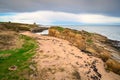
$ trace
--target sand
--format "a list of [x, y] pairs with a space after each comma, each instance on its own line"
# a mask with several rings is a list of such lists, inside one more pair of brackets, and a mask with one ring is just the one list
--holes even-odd
[[40, 35], [29, 32], [24, 32], [21, 34], [27, 35], [33, 37], [37, 40], [39, 46], [37, 50], [37, 52], [33, 60], [36, 62], [36, 67], [38, 72], [37, 77], [39, 77], [35, 79], [42, 80], [120, 80], [120, 76], [112, 72], [109, 72], [105, 70], [105, 66], [104, 62], [100, 59], [93, 56], [85, 53], [80, 50], [76, 47], [71, 45], [68, 41], [60, 39], [53, 37]]

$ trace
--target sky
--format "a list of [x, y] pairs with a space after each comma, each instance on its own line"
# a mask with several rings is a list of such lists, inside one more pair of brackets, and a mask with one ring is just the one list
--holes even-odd
[[12, 22], [29, 23], [34, 23], [34, 22], [38, 24], [49, 25], [87, 25], [85, 24], [91, 25], [89, 24], [96, 25], [105, 25], [103, 24], [112, 25], [120, 25], [120, 0], [0, 0], [0, 22], [6, 22], [10, 21]]

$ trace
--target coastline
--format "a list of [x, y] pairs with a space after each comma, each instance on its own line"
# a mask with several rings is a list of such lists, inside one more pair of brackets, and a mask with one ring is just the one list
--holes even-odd
[[[11, 41], [15, 43], [23, 43], [17, 39], [18, 35], [26, 35], [26, 37], [30, 37], [25, 39], [29, 41], [30, 38], [36, 42], [33, 43], [37, 46], [35, 50], [29, 50], [28, 55], [32, 51], [36, 54], [30, 58], [30, 64], [28, 64], [28, 71], [33, 71], [33, 73], [29, 74], [29, 72], [24, 73], [27, 75], [24, 78], [32, 80], [40, 80], [40, 79], [44, 80], [48, 79], [53, 80], [59, 80], [63, 79], [68, 80], [107, 80], [107, 79], [112, 80], [119, 80], [120, 76], [119, 73], [120, 69], [119, 56], [119, 47], [117, 50], [116, 45], [117, 42], [112, 40], [112, 41], [106, 37], [100, 34], [92, 33], [83, 30], [81, 31], [71, 29], [67, 28], [57, 27], [59, 26], [53, 27], [51, 27], [47, 30], [49, 31], [48, 35], [40, 34], [35, 33], [41, 31], [42, 31], [46, 28], [39, 28], [35, 25], [19, 24], [9, 23], [5, 23], [0, 26], [1, 35], [8, 37], [6, 38], [2, 38], [4, 43], [6, 43], [4, 39]], [[12, 44], [10, 44], [2, 47], [7, 49], [9, 45], [10, 48]], [[6, 33], [6, 31], [11, 32], [11, 31], [15, 33], [10, 35], [9, 33]], [[11, 35], [15, 36], [16, 34], [16, 38], [12, 37]], [[17, 66], [17, 64], [13, 63], [9, 64], [13, 64]], [[18, 71], [20, 66], [18, 66], [17, 69]], [[2, 58], [4, 54], [5, 55], [6, 54], [2, 53]], [[35, 28], [35, 32], [30, 30], [34, 30]], [[14, 40], [13, 39], [17, 41], [17, 42], [12, 41]], [[6, 65], [8, 64], [4, 63], [2, 64]], [[18, 44], [21, 45], [22, 48], [22, 44]], [[8, 54], [8, 58], [10, 58], [9, 56]], [[7, 67], [11, 67], [11, 65]], [[20, 75], [22, 74], [18, 74], [16, 75]], [[16, 44], [15, 47], [17, 48]], [[1, 33], [4, 32], [4, 34]]]
[[64, 26], [65, 25], [61, 26], [61, 27], [73, 29], [78, 30], [83, 30], [93, 33], [97, 33], [108, 37], [109, 39], [114, 40], [120, 41], [120, 36], [119, 38], [120, 30], [119, 32], [120, 28], [120, 25], [115, 26], [117, 25], [79, 25], [81, 26], [77, 25], [70, 25], [72, 26], [68, 25]]

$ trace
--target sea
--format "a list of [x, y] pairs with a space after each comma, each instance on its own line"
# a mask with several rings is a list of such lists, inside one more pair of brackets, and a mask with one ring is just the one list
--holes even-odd
[[[120, 41], [120, 25], [116, 25], [112, 26], [114, 25], [104, 26], [92, 26], [94, 25], [90, 26], [88, 26], [82, 25], [84, 26], [80, 25], [60, 25], [61, 27], [74, 29], [79, 30], [83, 30], [94, 33], [97, 33], [105, 36], [112, 40], [115, 40]], [[48, 30], [46, 30], [41, 33], [39, 34], [48, 34]], [[46, 26], [49, 27], [51, 26]]]

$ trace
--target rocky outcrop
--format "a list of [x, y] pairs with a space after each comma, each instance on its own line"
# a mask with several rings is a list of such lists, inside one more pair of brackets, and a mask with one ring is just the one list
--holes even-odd
[[108, 40], [108, 43], [112, 45], [110, 46], [112, 46], [120, 50], [120, 41], [114, 40]]
[[[66, 28], [58, 27], [51, 27], [49, 30], [49, 35], [52, 36], [67, 40], [72, 44], [70, 45], [73, 45], [77, 47], [82, 51], [90, 55], [92, 55], [102, 59], [107, 65], [107, 69], [108, 67], [110, 71], [111, 70], [119, 74], [120, 74], [120, 54], [119, 49], [118, 49], [114, 46], [112, 45], [117, 43], [113, 41], [111, 41], [106, 37], [96, 33], [90, 33], [83, 30], [81, 31], [74, 30]], [[118, 65], [118, 67], [116, 66], [113, 65]], [[116, 69], [118, 70], [115, 70]]]
[[35, 27], [37, 28], [33, 28], [32, 27], [31, 32], [36, 33], [37, 32], [41, 32], [45, 30], [49, 30], [48, 29], [47, 27]]

